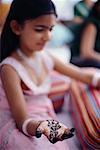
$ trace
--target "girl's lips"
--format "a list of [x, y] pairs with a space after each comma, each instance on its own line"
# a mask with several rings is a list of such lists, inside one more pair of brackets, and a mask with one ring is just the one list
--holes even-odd
[[36, 45], [43, 47], [45, 44], [46, 43], [39, 43]]

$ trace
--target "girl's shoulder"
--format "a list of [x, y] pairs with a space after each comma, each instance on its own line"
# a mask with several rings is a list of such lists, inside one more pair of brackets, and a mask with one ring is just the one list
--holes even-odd
[[91, 16], [92, 17], [88, 17], [87, 21], [86, 19], [86, 24], [90, 24], [94, 25], [97, 30], [100, 30], [100, 21], [98, 19]]
[[9, 68], [6, 70], [11, 69], [9, 70], [14, 70], [16, 73], [17, 74], [21, 77], [25, 74], [25, 69], [24, 68], [18, 60], [13, 57], [8, 57], [4, 59], [0, 64], [0, 71], [3, 69], [1, 69], [5, 64], [5, 68]]
[[3, 60], [0, 64], [0, 82], [2, 80], [5, 84], [5, 85], [10, 83], [13, 84], [14, 83], [15, 85], [15, 80], [17, 84], [18, 83], [20, 82], [20, 77], [16, 69], [15, 68], [13, 61], [13, 59], [7, 58]]
[[12, 67], [16, 70], [19, 68], [21, 68], [21, 65], [19, 61], [16, 61], [18, 60], [13, 57], [8, 57], [4, 59], [0, 64], [0, 68], [4, 65], [8, 65]]
[[[20, 79], [27, 87], [33, 91], [34, 89], [34, 87], [32, 83], [26, 70], [22, 64], [16, 59], [12, 57], [8, 57], [2, 61], [0, 65], [0, 71], [2, 67], [4, 64], [6, 68], [6, 64], [9, 68], [9, 72], [12, 68], [12, 72], [17, 74], [15, 76], [17, 75], [18, 79], [19, 77]], [[5, 67], [4, 69], [6, 69]]]

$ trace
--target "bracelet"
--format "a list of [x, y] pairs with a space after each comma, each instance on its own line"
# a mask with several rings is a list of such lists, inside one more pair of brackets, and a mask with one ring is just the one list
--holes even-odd
[[29, 118], [25, 120], [22, 125], [22, 130], [25, 135], [30, 136], [32, 136], [28, 134], [27, 130], [27, 126], [30, 121], [33, 121], [33, 118]]
[[100, 79], [100, 72], [96, 72], [93, 77], [92, 82], [92, 84], [95, 88], [97, 86], [98, 82]]

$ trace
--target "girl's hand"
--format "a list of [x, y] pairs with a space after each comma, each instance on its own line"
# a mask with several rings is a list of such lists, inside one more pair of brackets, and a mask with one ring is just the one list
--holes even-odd
[[51, 120], [47, 120], [42, 122], [41, 122], [36, 131], [36, 136], [37, 138], [41, 137], [42, 133], [43, 134], [48, 138], [50, 142], [54, 144], [55, 143], [58, 141], [61, 141], [65, 139], [72, 138], [70, 137], [74, 136], [74, 133], [75, 129], [73, 128], [70, 129], [68, 128], [63, 124], [58, 122], [59, 121]]
[[92, 80], [92, 85], [97, 88], [100, 88], [100, 72], [95, 72], [97, 73], [94, 73]]

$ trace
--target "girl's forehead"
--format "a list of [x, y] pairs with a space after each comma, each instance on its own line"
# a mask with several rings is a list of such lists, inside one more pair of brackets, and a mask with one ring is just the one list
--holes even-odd
[[57, 20], [55, 15], [51, 14], [52, 15], [45, 15], [35, 18], [37, 19], [26, 20], [24, 23], [25, 26], [30, 27], [39, 27], [46, 28], [50, 28], [56, 25]]
[[32, 19], [31, 22], [35, 24], [40, 23], [48, 23], [46, 24], [51, 23], [55, 24], [57, 19], [56, 20], [56, 16], [52, 14], [48, 15], [44, 15], [40, 16], [35, 19]]

